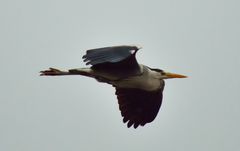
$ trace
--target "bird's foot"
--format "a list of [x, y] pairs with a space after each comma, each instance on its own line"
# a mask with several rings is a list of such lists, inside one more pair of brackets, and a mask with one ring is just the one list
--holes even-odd
[[49, 70], [40, 71], [40, 76], [53, 76], [64, 75], [67, 73], [58, 69], [52, 68], [47, 69]]

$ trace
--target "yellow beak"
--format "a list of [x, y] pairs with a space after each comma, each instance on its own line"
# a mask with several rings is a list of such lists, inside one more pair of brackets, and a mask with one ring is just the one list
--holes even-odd
[[187, 76], [173, 73], [167, 72], [165, 74], [167, 78], [187, 78]]

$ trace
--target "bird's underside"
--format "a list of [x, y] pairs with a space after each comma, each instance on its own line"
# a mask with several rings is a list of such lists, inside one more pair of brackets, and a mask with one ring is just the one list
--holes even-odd
[[159, 110], [162, 103], [162, 94], [164, 87], [164, 80], [157, 78], [164, 73], [163, 71], [158, 69], [152, 69], [146, 66], [138, 64], [135, 56], [139, 48], [135, 46], [116, 46], [112, 47], [107, 47], [95, 49], [87, 50], [86, 55], [82, 56], [87, 65], [91, 65], [91, 68], [85, 68], [71, 69], [67, 71], [62, 71], [54, 68], [50, 68], [49, 70], [40, 71], [42, 76], [48, 76], [71, 75], [81, 75], [94, 78], [100, 82], [108, 83], [115, 87], [120, 111], [123, 118], [123, 122], [126, 123], [127, 121], [127, 126], [136, 128], [140, 125], [142, 126], [153, 121], [157, 115]]

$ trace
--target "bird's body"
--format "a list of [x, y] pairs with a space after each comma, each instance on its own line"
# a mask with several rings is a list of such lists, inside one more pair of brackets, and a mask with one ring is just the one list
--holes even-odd
[[128, 127], [134, 126], [135, 129], [140, 125], [142, 126], [153, 121], [155, 118], [158, 112], [162, 102], [162, 92], [164, 88], [164, 83], [163, 79], [172, 78], [185, 78], [186, 76], [175, 74], [169, 73], [159, 69], [152, 69], [142, 64], [138, 64], [136, 60], [135, 55], [139, 48], [135, 46], [116, 46], [112, 47], [107, 47], [95, 49], [87, 50], [87, 54], [82, 57], [88, 66], [88, 64], [93, 65], [89, 68], [85, 68], [71, 69], [67, 71], [62, 71], [57, 69], [51, 68], [49, 70], [41, 71], [41, 75], [47, 76], [70, 75], [81, 75], [94, 78], [98, 81], [101, 82], [110, 84], [115, 87], [119, 105], [119, 108], [123, 117], [123, 121], [128, 123]]
[[162, 76], [158, 72], [150, 70], [150, 68], [144, 65], [139, 64], [140, 68], [140, 73], [136, 75], [134, 75], [130, 77], [120, 77], [122, 76], [107, 73], [101, 72], [98, 71], [90, 68], [85, 68], [73, 69], [69, 71], [76, 74], [84, 74], [84, 75], [92, 77], [96, 79], [100, 82], [107, 83], [113, 85], [114, 87], [125, 88], [136, 88], [148, 91], [158, 91], [156, 90], [162, 89], [164, 81], [163, 80], [159, 80], [159, 76]]

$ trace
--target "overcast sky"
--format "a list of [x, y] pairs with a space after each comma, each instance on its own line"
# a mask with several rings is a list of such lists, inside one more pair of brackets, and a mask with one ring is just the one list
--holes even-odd
[[[0, 87], [0, 151], [73, 151], [77, 150], [88, 151], [135, 151], [157, 150], [164, 151], [235, 151], [240, 150], [240, 108], [240, 13], [238, 0], [203, 0], [199, 1], [189, 0], [117, 0], [70, 0], [66, 1], [60, 0], [1, 0], [0, 5], [0, 66], [1, 70]], [[174, 79], [166, 81], [163, 103], [160, 111], [155, 121], [137, 129], [128, 128], [123, 124], [114, 89], [109, 85], [97, 83], [95, 80], [79, 76], [65, 77], [40, 77], [38, 72], [49, 67], [56, 67], [62, 69], [84, 67], [81, 57], [87, 49], [121, 44], [137, 44], [144, 47], [137, 55], [138, 61], [149, 66], [163, 69], [167, 71], [188, 75], [189, 79]]]

